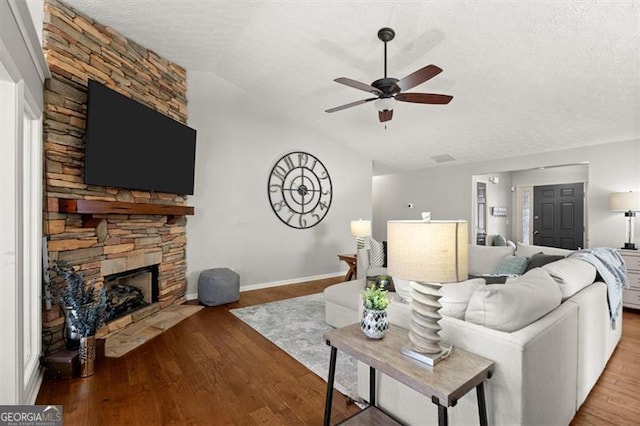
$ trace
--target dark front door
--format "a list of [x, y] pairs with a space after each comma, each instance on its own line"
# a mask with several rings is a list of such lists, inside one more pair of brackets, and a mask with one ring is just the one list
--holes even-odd
[[584, 247], [583, 237], [584, 233], [584, 183], [574, 183], [570, 184], [534, 186], [534, 224], [533, 241], [535, 245], [549, 246], [575, 250]]

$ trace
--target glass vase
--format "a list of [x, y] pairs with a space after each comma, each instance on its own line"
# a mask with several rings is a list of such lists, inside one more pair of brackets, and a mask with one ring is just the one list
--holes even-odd
[[95, 336], [88, 336], [86, 337], [81, 337], [80, 340], [79, 354], [80, 368], [80, 377], [87, 377], [93, 375], [95, 372], [96, 346], [95, 340]]

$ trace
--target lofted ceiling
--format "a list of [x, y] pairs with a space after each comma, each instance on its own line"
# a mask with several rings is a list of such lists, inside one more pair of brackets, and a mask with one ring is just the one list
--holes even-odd
[[[212, 72], [283, 115], [372, 159], [376, 175], [435, 166], [434, 156], [451, 155], [457, 164], [618, 141], [640, 139], [640, 1], [473, 1], [373, 1], [217, 1], [195, 0], [63, 0], [68, 5], [192, 71]], [[332, 82], [335, 77], [347, 77], [367, 83], [383, 77], [383, 44], [377, 39], [377, 31], [386, 25], [396, 30], [396, 38], [388, 44], [388, 75], [399, 79], [428, 64], [438, 65], [444, 72], [410, 91], [449, 94], [455, 97], [449, 105], [425, 105], [398, 102], [388, 126], [380, 124], [372, 102], [328, 115], [323, 110], [371, 96], [367, 93]]]

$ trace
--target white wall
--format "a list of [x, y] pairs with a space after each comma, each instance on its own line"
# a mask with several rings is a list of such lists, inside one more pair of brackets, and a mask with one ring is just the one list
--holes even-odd
[[[490, 173], [492, 174], [478, 175], [471, 180], [486, 183], [486, 223], [487, 245], [491, 245], [490, 238], [498, 234], [509, 240], [513, 239], [511, 229], [511, 218], [513, 211], [512, 206], [511, 177], [511, 173]], [[505, 217], [492, 215], [492, 207], [503, 207], [507, 209], [507, 216]], [[490, 178], [495, 178], [493, 183]], [[475, 184], [473, 184], [472, 192], [474, 187], [475, 189]]]
[[589, 164], [580, 164], [557, 167], [547, 167], [542, 169], [538, 168], [529, 170], [515, 171], [512, 174], [512, 185], [526, 185], [533, 186], [546, 185], [588, 182], [589, 168]]
[[[189, 125], [198, 130], [197, 141], [195, 194], [188, 202], [195, 207], [195, 215], [188, 218], [187, 231], [188, 296], [197, 293], [197, 278], [202, 270], [217, 267], [231, 267], [240, 274], [241, 286], [245, 287], [333, 274], [347, 269], [337, 258], [337, 254], [355, 252], [355, 240], [349, 233], [349, 220], [371, 217], [371, 190], [372, 163], [336, 141], [322, 137], [295, 123], [281, 117], [268, 106], [211, 73], [189, 72], [188, 79]], [[272, 211], [267, 194], [267, 181], [272, 167], [282, 155], [295, 150], [306, 151], [318, 157], [329, 171], [333, 186], [333, 197], [330, 209], [322, 222], [307, 230], [293, 229], [281, 222]]]
[[[439, 166], [407, 173], [373, 177], [373, 231], [379, 238], [386, 239], [386, 221], [391, 219], [418, 218], [420, 211], [431, 210], [433, 219], [467, 219], [471, 224], [472, 212], [472, 176], [504, 171], [521, 170], [565, 164], [588, 163], [588, 240], [586, 247], [608, 246], [619, 247], [625, 242], [625, 224], [623, 215], [609, 211], [609, 193], [630, 190], [640, 191], [640, 139], [629, 141], [616, 142], [512, 158], [452, 166]], [[407, 200], [415, 203], [416, 207], [412, 212], [405, 207]], [[637, 232], [634, 243], [640, 244], [640, 236]], [[636, 218], [636, 229], [640, 224], [640, 219]]]

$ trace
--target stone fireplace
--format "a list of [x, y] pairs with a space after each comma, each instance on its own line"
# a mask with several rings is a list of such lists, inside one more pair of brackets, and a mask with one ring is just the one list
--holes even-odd
[[108, 300], [108, 321], [112, 321], [133, 313], [145, 307], [158, 302], [158, 268], [159, 264], [143, 265], [134, 269], [130, 269], [114, 272], [108, 264], [112, 260], [104, 260], [101, 266], [101, 273], [104, 274], [105, 270], [113, 273], [107, 275], [102, 275], [104, 280], [103, 284], [107, 290]]
[[[186, 206], [186, 196], [182, 195], [90, 185], [84, 183], [87, 82], [90, 78], [182, 123], [187, 123], [186, 73], [184, 69], [121, 35], [113, 29], [77, 12], [58, 0], [45, 0], [45, 15], [43, 29], [43, 48], [52, 77], [46, 81], [44, 96], [44, 184], [45, 198], [43, 231], [46, 237], [49, 260], [66, 260], [84, 276], [87, 282], [94, 281], [101, 285], [111, 285], [109, 275], [116, 275], [118, 282], [130, 272], [142, 268], [150, 268], [157, 284], [145, 298], [147, 304], [112, 321], [100, 330], [98, 337], [120, 329], [171, 305], [183, 302], [186, 289], [186, 214], [192, 214], [193, 209]], [[48, 353], [64, 347], [62, 336], [64, 318], [58, 306], [43, 311], [43, 346]]]

